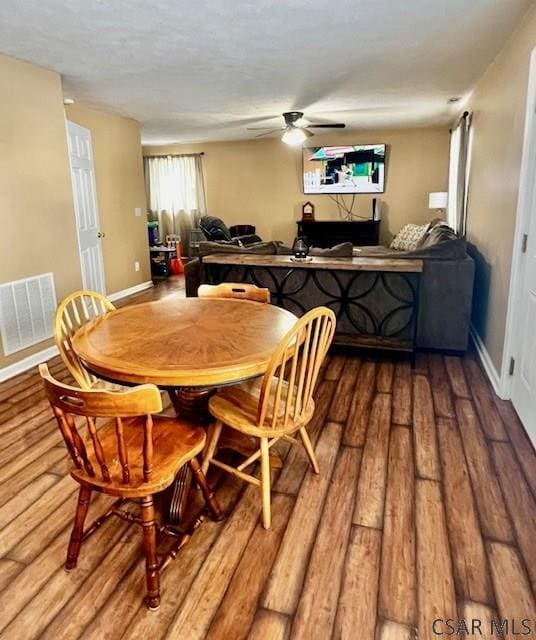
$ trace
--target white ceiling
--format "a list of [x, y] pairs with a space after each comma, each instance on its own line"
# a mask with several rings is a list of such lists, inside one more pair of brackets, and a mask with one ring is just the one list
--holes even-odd
[[[187, 142], [254, 137], [246, 128], [290, 109], [304, 110], [310, 120], [341, 120], [352, 128], [444, 124], [456, 108], [446, 104], [449, 97], [465, 95], [493, 59], [528, 8], [529, 0], [226, 0], [0, 0], [0, 51], [61, 72], [65, 95], [95, 107], [133, 117], [141, 122], [144, 143]], [[266, 122], [278, 126], [283, 119]]]

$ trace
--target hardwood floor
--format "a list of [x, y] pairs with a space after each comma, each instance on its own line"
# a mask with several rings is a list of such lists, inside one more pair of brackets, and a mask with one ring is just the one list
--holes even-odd
[[[304, 453], [296, 448], [281, 448], [286, 460], [282, 470], [274, 470], [272, 528], [265, 532], [260, 523], [261, 501], [257, 489], [228, 476], [217, 494], [229, 517], [220, 524], [207, 520], [162, 575], [162, 607], [155, 613], [143, 608], [144, 576], [140, 530], [119, 520], [109, 520], [83, 548], [77, 570], [67, 574], [63, 569], [78, 485], [67, 476], [66, 453], [36, 372], [31, 370], [0, 385], [0, 638], [100, 639], [167, 638], [225, 640], [335, 639], [398, 640], [438, 638], [431, 629], [434, 618], [482, 619], [482, 637], [489, 637], [491, 617], [515, 619], [518, 631], [523, 618], [531, 620], [533, 633], [522, 637], [536, 638], [536, 542], [536, 455], [510, 404], [497, 399], [475, 359], [420, 353], [413, 371], [406, 362], [337, 352], [328, 357], [316, 395], [317, 410], [310, 429], [322, 474], [311, 474]], [[182, 292], [180, 278], [128, 300], [126, 304]], [[52, 373], [63, 381], [70, 378], [57, 357], [49, 362]], [[99, 495], [90, 508], [97, 513], [109, 499]]]

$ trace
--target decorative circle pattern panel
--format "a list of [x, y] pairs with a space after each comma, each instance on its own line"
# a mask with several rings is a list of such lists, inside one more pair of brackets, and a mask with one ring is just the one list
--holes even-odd
[[273, 303], [299, 315], [316, 306], [326, 306], [334, 311], [337, 317], [337, 334], [356, 334], [367, 337], [410, 339], [415, 330], [418, 295], [418, 278], [417, 274], [374, 271], [350, 271], [318, 269], [289, 269], [277, 267], [210, 265], [209, 274], [213, 282], [229, 281], [250, 283], [270, 289]]

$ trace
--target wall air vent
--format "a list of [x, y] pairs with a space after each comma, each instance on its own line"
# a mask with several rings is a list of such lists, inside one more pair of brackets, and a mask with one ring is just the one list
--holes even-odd
[[0, 332], [2, 340], [4, 354], [8, 355], [52, 337], [53, 333], [53, 320], [56, 307], [56, 297], [53, 276], [52, 272], [23, 279], [0, 285]]

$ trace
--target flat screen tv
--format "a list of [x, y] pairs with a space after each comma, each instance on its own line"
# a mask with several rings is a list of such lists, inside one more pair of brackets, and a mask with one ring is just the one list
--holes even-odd
[[370, 144], [366, 145], [311, 147], [303, 149], [303, 186], [305, 194], [357, 194], [384, 193], [386, 144]]

